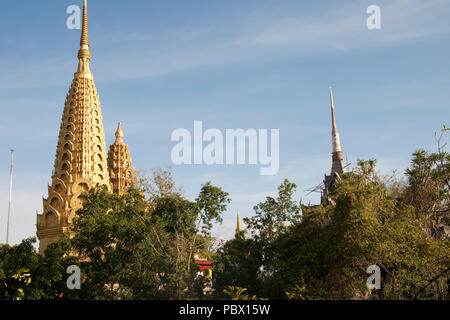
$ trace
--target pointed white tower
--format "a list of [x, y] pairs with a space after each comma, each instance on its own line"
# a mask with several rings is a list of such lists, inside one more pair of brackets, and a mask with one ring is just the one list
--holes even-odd
[[332, 164], [331, 171], [330, 175], [325, 175], [324, 184], [324, 188], [321, 200], [322, 203], [325, 204], [333, 203], [332, 199], [330, 199], [328, 195], [330, 190], [337, 178], [339, 180], [346, 171], [344, 164], [343, 158], [343, 154], [341, 146], [339, 133], [337, 128], [336, 121], [332, 90], [330, 87], [331, 121], [332, 119]]
[[340, 176], [346, 172], [343, 160], [343, 153], [341, 147], [339, 134], [336, 123], [334, 104], [332, 92], [332, 88], [330, 88], [330, 102], [331, 106], [332, 126], [332, 164], [331, 175], [336, 173]]

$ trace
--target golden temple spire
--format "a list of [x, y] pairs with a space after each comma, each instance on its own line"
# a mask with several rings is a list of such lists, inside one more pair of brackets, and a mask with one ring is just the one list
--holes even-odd
[[135, 175], [135, 170], [132, 166], [132, 162], [128, 146], [123, 139], [124, 135], [121, 126], [120, 121], [115, 134], [116, 138], [114, 144], [110, 145], [108, 156], [108, 169], [113, 192], [120, 195], [125, 193], [132, 186], [136, 186], [137, 183]]
[[89, 66], [90, 57], [87, 20], [87, 6], [84, 0], [83, 21], [78, 59], [78, 68], [74, 76], [65, 101], [59, 133], [55, 160], [51, 183], [48, 187], [48, 197], [43, 199], [43, 213], [37, 215], [37, 235], [40, 241], [39, 252], [43, 255], [47, 246], [58, 239], [63, 234], [69, 231], [78, 209], [82, 207], [81, 194], [94, 187], [104, 186], [111, 191], [111, 184], [108, 167], [104, 130], [100, 102]]
[[241, 226], [239, 211], [239, 208], [237, 211], [237, 222], [236, 233], [238, 233], [242, 231]]

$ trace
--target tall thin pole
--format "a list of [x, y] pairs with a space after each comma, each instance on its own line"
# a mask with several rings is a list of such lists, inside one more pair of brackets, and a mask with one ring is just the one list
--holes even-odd
[[12, 181], [13, 163], [13, 154], [14, 150], [12, 148], [11, 151], [11, 157], [10, 176], [10, 181], [9, 194], [8, 213], [7, 222], [7, 226], [6, 243], [9, 244], [9, 237], [10, 219], [10, 215], [12, 199]]

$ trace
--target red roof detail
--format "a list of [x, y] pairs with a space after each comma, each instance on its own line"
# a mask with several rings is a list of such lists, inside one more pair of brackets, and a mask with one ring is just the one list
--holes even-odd
[[199, 265], [211, 265], [212, 263], [206, 260], [195, 260], [194, 262]]
[[208, 270], [212, 269], [211, 265], [200, 265], [199, 268], [201, 270]]

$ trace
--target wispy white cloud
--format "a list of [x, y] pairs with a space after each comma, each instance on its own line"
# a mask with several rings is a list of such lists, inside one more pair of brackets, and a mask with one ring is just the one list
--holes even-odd
[[[449, 34], [450, 28], [446, 16], [450, 10], [447, 1], [396, 0], [385, 2], [382, 6], [382, 31], [368, 31], [365, 24], [366, 15], [364, 4], [345, 4], [338, 9], [334, 7], [324, 8], [321, 16], [314, 17], [302, 16], [302, 11], [295, 15], [291, 14], [288, 18], [272, 17], [268, 13], [264, 13], [264, 19], [258, 20], [252, 19], [250, 24], [244, 19], [240, 24], [228, 26], [233, 32], [224, 32], [222, 27], [170, 30], [160, 33], [130, 31], [126, 33], [103, 35], [107, 39], [99, 40], [97, 46], [93, 46], [95, 70], [97, 79], [103, 81], [122, 80], [162, 76], [198, 68], [269, 59], [277, 59], [289, 56], [300, 56], [320, 53], [326, 54], [352, 50], [370, 50], [381, 46], [401, 44], [410, 41], [418, 41]], [[22, 65], [20, 68], [2, 65], [4, 71], [0, 77], [0, 83], [3, 90], [16, 88], [52, 86], [67, 78], [66, 69], [73, 65], [73, 57], [65, 53], [64, 57], [42, 57], [38, 64], [31, 61]]]
[[274, 59], [281, 58], [291, 55], [300, 56], [318, 53], [329, 53], [359, 49], [365, 50], [387, 45], [400, 44], [406, 41], [421, 40], [450, 32], [450, 25], [433, 24], [435, 16], [442, 16], [442, 10], [448, 9], [444, 1], [409, 1], [397, 0], [384, 5], [382, 9], [383, 25], [382, 30], [375, 32], [368, 31], [365, 24], [366, 15], [363, 7], [352, 5], [346, 5], [337, 10], [333, 9], [324, 13], [327, 18], [298, 16], [287, 18], [267, 18], [261, 21], [252, 20], [251, 28], [246, 22], [234, 27], [239, 30], [233, 36], [219, 37], [220, 41], [195, 42], [192, 47], [188, 47], [181, 51], [173, 51], [154, 54], [154, 50], [142, 51], [142, 43], [136, 48], [140, 55], [134, 61], [115, 59], [115, 61], [128, 61], [120, 68], [113, 71], [117, 74], [108, 74], [108, 78], [133, 78], [158, 76], [213, 65], [220, 65], [265, 59]]

